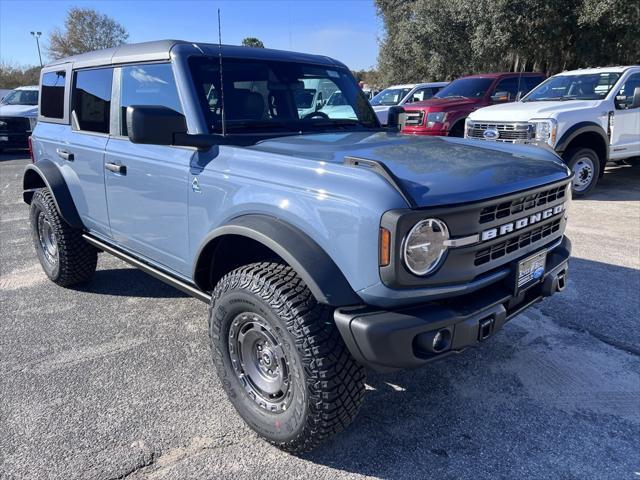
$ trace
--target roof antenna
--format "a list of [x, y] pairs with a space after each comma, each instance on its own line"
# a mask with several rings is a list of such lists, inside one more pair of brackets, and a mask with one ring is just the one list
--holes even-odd
[[220, 94], [221, 116], [221, 128], [223, 138], [226, 134], [226, 122], [225, 118], [224, 97], [223, 74], [222, 46], [221, 39], [221, 21], [220, 8], [217, 9], [218, 17], [219, 42], [218, 45], [219, 62], [220, 78]]

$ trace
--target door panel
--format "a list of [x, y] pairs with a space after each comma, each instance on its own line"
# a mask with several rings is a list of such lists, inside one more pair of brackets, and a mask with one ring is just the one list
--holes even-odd
[[625, 81], [620, 89], [615, 96], [626, 96], [628, 100], [626, 108], [616, 108], [614, 112], [614, 122], [611, 135], [610, 154], [610, 158], [625, 158], [640, 155], [640, 107], [629, 108], [633, 94], [636, 88], [640, 88], [640, 73], [634, 73]]
[[[188, 255], [188, 178], [190, 161], [193, 154], [192, 150], [173, 147], [133, 144], [125, 137], [109, 139], [105, 159], [105, 173], [110, 225], [112, 234], [117, 243], [164, 266], [184, 275], [191, 273], [186, 263]], [[107, 169], [110, 163], [126, 167], [126, 171], [120, 173]]]

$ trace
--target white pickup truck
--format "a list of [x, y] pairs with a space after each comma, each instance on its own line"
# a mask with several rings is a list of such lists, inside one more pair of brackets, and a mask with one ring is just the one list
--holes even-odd
[[574, 196], [584, 196], [591, 192], [602, 175], [607, 161], [618, 161], [640, 156], [640, 66], [621, 66], [583, 69], [563, 72], [547, 79], [517, 102], [480, 108], [468, 116], [465, 127], [465, 137], [490, 141], [533, 144], [554, 150], [574, 172], [573, 189]]

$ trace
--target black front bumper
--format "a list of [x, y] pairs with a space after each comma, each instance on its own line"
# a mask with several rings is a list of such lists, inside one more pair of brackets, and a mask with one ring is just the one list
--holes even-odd
[[16, 148], [28, 148], [28, 139], [31, 134], [31, 129], [29, 119], [26, 117], [0, 117], [0, 150]]
[[561, 244], [548, 252], [545, 273], [538, 283], [515, 294], [512, 281], [501, 281], [472, 293], [440, 301], [392, 311], [363, 306], [337, 309], [334, 316], [337, 325], [348, 348], [357, 361], [378, 371], [385, 371], [417, 367], [438, 359], [460, 352], [487, 339], [500, 329], [507, 321], [533, 304], [565, 288], [571, 245], [569, 239], [564, 237]]

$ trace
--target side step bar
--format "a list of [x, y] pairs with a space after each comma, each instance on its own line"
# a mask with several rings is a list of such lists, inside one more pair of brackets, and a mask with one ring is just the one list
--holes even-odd
[[196, 287], [136, 258], [110, 245], [87, 234], [82, 234], [84, 240], [95, 247], [116, 257], [135, 267], [161, 281], [193, 297], [206, 303], [209, 303], [210, 299], [209, 295]]

